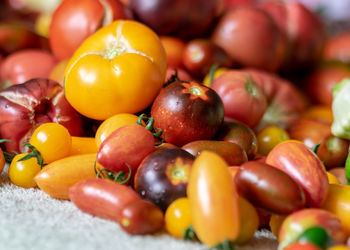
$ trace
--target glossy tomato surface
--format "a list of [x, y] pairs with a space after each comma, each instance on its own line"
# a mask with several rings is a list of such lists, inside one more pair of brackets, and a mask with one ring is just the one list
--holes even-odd
[[117, 113], [133, 113], [141, 111], [150, 105], [162, 86], [166, 71], [166, 54], [157, 34], [143, 24], [133, 21], [120, 20], [112, 23], [100, 29], [86, 40], [77, 50], [69, 62], [66, 68], [64, 79], [65, 94], [67, 99], [77, 111], [90, 118], [100, 120], [104, 120]]

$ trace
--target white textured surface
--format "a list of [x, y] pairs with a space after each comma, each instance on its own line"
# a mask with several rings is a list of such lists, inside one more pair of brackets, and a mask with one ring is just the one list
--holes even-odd
[[[198, 250], [207, 249], [204, 245], [175, 239], [165, 233], [161, 233], [151, 236], [131, 236], [123, 232], [116, 223], [90, 216], [79, 211], [71, 202], [58, 200], [51, 198], [39, 189], [23, 189], [10, 184], [6, 172], [5, 168], [0, 177], [0, 250], [81, 250], [93, 250], [97, 249], [108, 250], [136, 250], [141, 249], [158, 250]], [[237, 247], [236, 249], [272, 250], [277, 248], [277, 243], [269, 231], [261, 231], [256, 233], [255, 238], [248, 244], [243, 247]]]

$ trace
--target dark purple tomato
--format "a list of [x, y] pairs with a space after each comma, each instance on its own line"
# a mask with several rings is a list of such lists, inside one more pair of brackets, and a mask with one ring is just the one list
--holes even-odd
[[191, 81], [192, 82], [175, 82], [162, 89], [154, 101], [151, 110], [151, 116], [155, 119], [154, 127], [162, 129], [163, 133], [163, 137], [166, 142], [173, 144], [177, 146], [181, 146], [189, 142], [196, 140], [208, 140], [213, 137], [223, 122], [224, 116], [224, 108], [222, 100], [214, 90], [199, 83]]
[[186, 190], [193, 161], [195, 157], [183, 149], [177, 148], [164, 148], [155, 151], [146, 157], [141, 163], [135, 175], [134, 187], [135, 189], [143, 199], [148, 200], [159, 206], [164, 212], [171, 202], [178, 198], [186, 196]]

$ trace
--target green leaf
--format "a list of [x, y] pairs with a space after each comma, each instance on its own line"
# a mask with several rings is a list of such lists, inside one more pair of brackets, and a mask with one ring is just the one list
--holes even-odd
[[210, 250], [234, 250], [234, 246], [232, 242], [229, 240], [225, 240], [220, 243], [210, 248]]
[[348, 151], [348, 154], [345, 165], [345, 176], [347, 180], [348, 185], [350, 185], [350, 154]]

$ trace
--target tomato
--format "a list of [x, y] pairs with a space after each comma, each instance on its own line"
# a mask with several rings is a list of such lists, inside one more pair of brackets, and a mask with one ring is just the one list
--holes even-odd
[[102, 120], [106, 119], [117, 113], [134, 113], [142, 110], [149, 106], [161, 88], [165, 77], [167, 64], [165, 51], [158, 36], [151, 29], [144, 25], [135, 21], [121, 20], [112, 23], [102, 28], [85, 40], [83, 44], [77, 49], [67, 65], [64, 78], [65, 94], [68, 101], [77, 111], [86, 116], [93, 119]]
[[79, 47], [84, 40], [95, 32], [102, 26], [111, 23], [113, 20], [126, 18], [122, 4], [118, 1], [107, 0], [103, 1], [93, 0], [64, 0], [53, 13], [49, 31], [49, 41], [51, 50], [57, 58], [61, 60], [69, 58], [73, 55], [74, 51]]
[[303, 143], [295, 140], [287, 140], [275, 146], [269, 153], [266, 158], [266, 163], [279, 169], [288, 174], [296, 182], [300, 185], [305, 194], [307, 207], [320, 207], [326, 198], [328, 191], [328, 179], [325, 168], [320, 159]]
[[235, 239], [235, 243], [239, 244], [243, 244], [249, 241], [253, 236], [256, 230], [258, 229], [259, 225], [259, 217], [257, 212], [255, 208], [250, 202], [245, 199], [241, 197], [239, 197], [239, 208], [241, 219], [241, 228], [238, 236], [236, 240]]
[[95, 142], [97, 147], [99, 147], [104, 140], [114, 131], [123, 126], [129, 124], [134, 124], [137, 122], [138, 118], [136, 115], [132, 114], [125, 113], [121, 113], [112, 116], [102, 122], [98, 128], [95, 134]]
[[303, 112], [302, 113], [302, 118], [307, 118], [316, 120], [320, 120], [325, 122], [332, 123], [333, 121], [333, 117], [332, 108], [328, 106], [316, 105], [310, 107]]
[[91, 137], [80, 137], [72, 136], [71, 139], [72, 139], [72, 143], [71, 150], [69, 155], [87, 154], [92, 153], [97, 153], [98, 148], [96, 146], [95, 142], [95, 138]]
[[164, 218], [162, 210], [158, 206], [151, 202], [146, 200], [139, 199], [125, 205], [122, 209], [120, 213], [120, 217], [118, 221], [122, 229], [132, 235], [141, 235], [150, 234], [154, 233], [158, 231], [163, 227], [164, 223]]
[[287, 216], [288, 215], [282, 215], [272, 214], [269, 221], [269, 224], [271, 232], [277, 237], [281, 226], [283, 222]]
[[72, 143], [71, 135], [67, 129], [63, 125], [56, 123], [51, 122], [49, 123], [45, 123], [36, 128], [33, 133], [30, 139], [29, 143], [35, 147], [40, 153], [43, 159], [44, 163], [48, 164], [54, 161], [65, 157], [69, 155], [71, 151]]
[[183, 197], [178, 199], [177, 199], [170, 204], [166, 210], [165, 215], [165, 227], [168, 233], [173, 236], [177, 238], [182, 238], [185, 230], [192, 224], [192, 218], [190, 210], [190, 206], [189, 201], [187, 197]]
[[216, 91], [221, 98], [224, 105], [225, 116], [242, 122], [252, 128], [258, 124], [262, 118], [267, 108], [267, 100], [262, 90], [247, 72], [236, 70], [228, 70], [215, 79], [210, 87]]
[[327, 175], [329, 183], [332, 184], [340, 184], [340, 182], [338, 178], [333, 174], [327, 171]]
[[329, 250], [349, 250], [349, 247], [345, 245], [338, 245], [334, 246], [326, 249]]
[[23, 153], [15, 156], [12, 161], [9, 167], [8, 174], [10, 181], [14, 184], [21, 187], [26, 188], [36, 187], [37, 185], [33, 179], [36, 174], [40, 171], [40, 166], [37, 162], [37, 159], [34, 157], [26, 160], [20, 161], [18, 160], [27, 155], [27, 153]]
[[49, 52], [38, 49], [26, 49], [14, 53], [5, 58], [1, 65], [0, 70], [0, 82], [6, 82], [7, 86], [13, 84], [13, 85], [23, 83], [33, 78], [48, 78], [51, 71], [56, 65], [57, 61], [53, 55]]
[[347, 234], [348, 235], [350, 235], [350, 186], [346, 185], [334, 184], [330, 184], [329, 187], [329, 192], [326, 200], [323, 205], [323, 208], [337, 215], [340, 219], [342, 223], [344, 230]]
[[68, 195], [70, 200], [82, 211], [86, 213], [106, 219], [118, 222], [121, 217], [121, 211], [127, 204], [141, 199], [136, 192], [129, 187], [125, 185], [119, 184], [110, 180], [105, 179], [93, 178], [88, 178], [78, 182], [72, 186], [68, 190]]
[[[172, 36], [160, 36], [160, 39], [165, 50], [166, 51], [167, 59], [168, 66], [175, 67], [182, 67], [183, 65], [183, 56], [184, 50], [186, 46], [186, 42], [182, 39], [178, 37]], [[180, 78], [183, 80], [185, 79]]]
[[57, 82], [61, 85], [63, 86], [63, 82], [64, 74], [65, 69], [68, 63], [68, 59], [66, 59], [59, 62], [54, 66], [50, 72], [49, 78]]
[[258, 152], [262, 155], [266, 156], [276, 145], [284, 141], [289, 139], [289, 136], [287, 131], [275, 125], [270, 125], [261, 130], [257, 135], [258, 147]]
[[204, 85], [210, 87], [214, 79], [215, 79], [223, 73], [227, 71], [228, 69], [229, 71], [229, 68], [221, 67], [218, 68], [214, 70], [216, 71], [212, 72], [213, 69], [210, 70], [208, 74], [204, 77], [203, 82]]
[[293, 243], [284, 248], [286, 250], [321, 250], [320, 248], [311, 243], [306, 243], [297, 242]]
[[[54, 198], [61, 199], [68, 199], [68, 188], [83, 179], [92, 178], [96, 177], [95, 167], [96, 161], [96, 154], [78, 154], [80, 155], [69, 156], [53, 162], [47, 165], [39, 172], [35, 175], [34, 180], [42, 191]], [[100, 169], [103, 167], [97, 164], [96, 169]]]
[[240, 216], [238, 198], [228, 166], [222, 158], [215, 153], [208, 151], [203, 151], [195, 160], [193, 164], [187, 190], [187, 194], [190, 205], [190, 210], [192, 215], [193, 227], [200, 241], [209, 246], [213, 246], [221, 243], [226, 240], [233, 241], [238, 237], [240, 229]]

